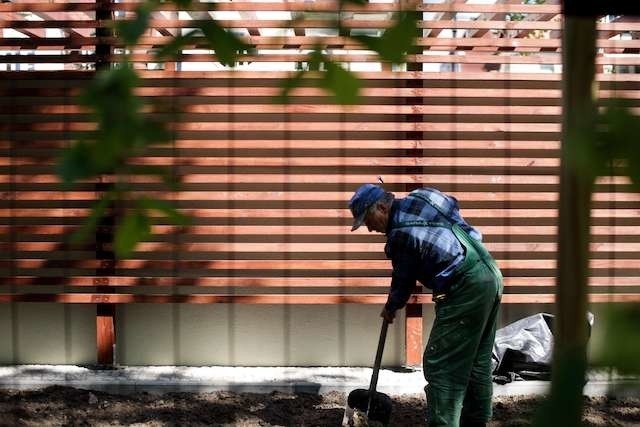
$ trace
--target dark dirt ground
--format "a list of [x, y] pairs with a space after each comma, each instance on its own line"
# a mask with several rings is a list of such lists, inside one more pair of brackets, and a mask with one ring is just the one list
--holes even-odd
[[[57, 386], [31, 391], [12, 391], [0, 390], [0, 426], [243, 426], [339, 426], [342, 420], [346, 398], [344, 394], [336, 392], [320, 395], [300, 393], [294, 394], [276, 392], [264, 394], [223, 392], [203, 393], [169, 393], [160, 395], [144, 393], [121, 395]], [[587, 398], [584, 422], [585, 426], [640, 426], [640, 398]], [[533, 412], [540, 401], [534, 398], [499, 397], [494, 400], [494, 419], [490, 426], [530, 426]], [[424, 426], [423, 415], [426, 404], [422, 395], [393, 396], [392, 426]]]

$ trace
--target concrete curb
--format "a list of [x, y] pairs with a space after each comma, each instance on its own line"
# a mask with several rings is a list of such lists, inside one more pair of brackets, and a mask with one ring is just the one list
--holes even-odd
[[[0, 389], [38, 389], [55, 385], [124, 394], [143, 392], [156, 393], [179, 392], [205, 392], [222, 391], [268, 393], [275, 391], [286, 392], [304, 392], [322, 394], [334, 391], [346, 393], [357, 388], [368, 388], [371, 372], [371, 368], [342, 367], [202, 367], [164, 366], [142, 367], [120, 367], [115, 369], [101, 370], [78, 366], [56, 365], [20, 365], [0, 367]], [[616, 395], [621, 396], [640, 396], [640, 379], [615, 376], [605, 373], [590, 373], [583, 394], [590, 396]], [[381, 369], [377, 390], [391, 395], [422, 394], [425, 381], [421, 370], [410, 370], [397, 371]], [[494, 384], [494, 396], [543, 395], [549, 391], [549, 381], [516, 381], [502, 385]]]

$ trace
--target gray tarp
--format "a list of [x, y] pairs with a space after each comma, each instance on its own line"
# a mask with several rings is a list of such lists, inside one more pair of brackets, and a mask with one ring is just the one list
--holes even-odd
[[494, 373], [509, 371], [508, 367], [509, 360], [505, 359], [505, 354], [518, 353], [518, 359], [524, 362], [541, 364], [547, 366], [551, 364], [553, 344], [552, 324], [553, 316], [545, 313], [540, 313], [519, 320], [504, 327], [496, 331], [496, 335], [493, 350], [492, 360]]
[[[493, 366], [494, 380], [501, 382], [507, 382], [517, 379], [545, 379], [549, 377], [552, 358], [553, 342], [553, 324], [554, 316], [546, 313], [538, 313], [510, 324], [496, 331], [496, 336], [493, 349], [492, 362]], [[587, 320], [590, 328], [593, 323], [594, 317], [592, 313], [588, 313]]]

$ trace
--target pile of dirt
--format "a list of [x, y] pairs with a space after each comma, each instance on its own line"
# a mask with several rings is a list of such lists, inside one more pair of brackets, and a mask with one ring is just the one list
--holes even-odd
[[[0, 426], [7, 426], [178, 426], [339, 426], [342, 420], [346, 396], [342, 393], [334, 392], [322, 395], [303, 393], [287, 393], [275, 392], [266, 394], [222, 392], [204, 393], [169, 393], [160, 395], [145, 393], [122, 395], [57, 386], [34, 391], [0, 391]], [[586, 426], [623, 426], [640, 425], [640, 398], [611, 399], [605, 398], [587, 398], [584, 420]], [[533, 412], [540, 403], [539, 399], [528, 397], [500, 397], [494, 401], [494, 419], [490, 426], [530, 426]], [[424, 426], [425, 401], [422, 395], [391, 396], [394, 404], [391, 426]]]

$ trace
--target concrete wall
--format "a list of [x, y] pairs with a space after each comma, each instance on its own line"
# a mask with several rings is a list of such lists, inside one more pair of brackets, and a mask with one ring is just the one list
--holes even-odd
[[48, 303], [14, 303], [12, 304], [0, 304], [0, 364], [86, 364], [95, 362], [95, 334], [95, 305], [67, 305]]
[[[118, 314], [122, 320], [117, 329], [119, 343], [117, 357], [120, 363], [128, 365], [153, 364], [271, 366], [310, 366], [367, 365], [371, 363], [379, 335], [379, 307], [360, 305], [313, 305], [291, 306], [259, 305], [163, 305], [141, 304], [119, 308]], [[401, 364], [403, 334], [400, 322], [390, 329], [384, 360], [385, 364]]]
[[[264, 305], [133, 304], [118, 307], [116, 331], [118, 344], [116, 350], [117, 363], [124, 365], [173, 365], [304, 366], [368, 366], [372, 364], [378, 340], [380, 323], [379, 306], [346, 304], [340, 305], [310, 305], [288, 306]], [[47, 303], [0, 304], [0, 364], [95, 364], [95, 305], [66, 305]], [[403, 314], [389, 329], [383, 364], [387, 366], [401, 366], [403, 362]], [[553, 305], [535, 305], [512, 304], [503, 305], [500, 326], [534, 313], [552, 311]], [[425, 344], [433, 321], [433, 306], [424, 305], [424, 322]], [[595, 308], [596, 320], [592, 342], [597, 339], [598, 312]]]

